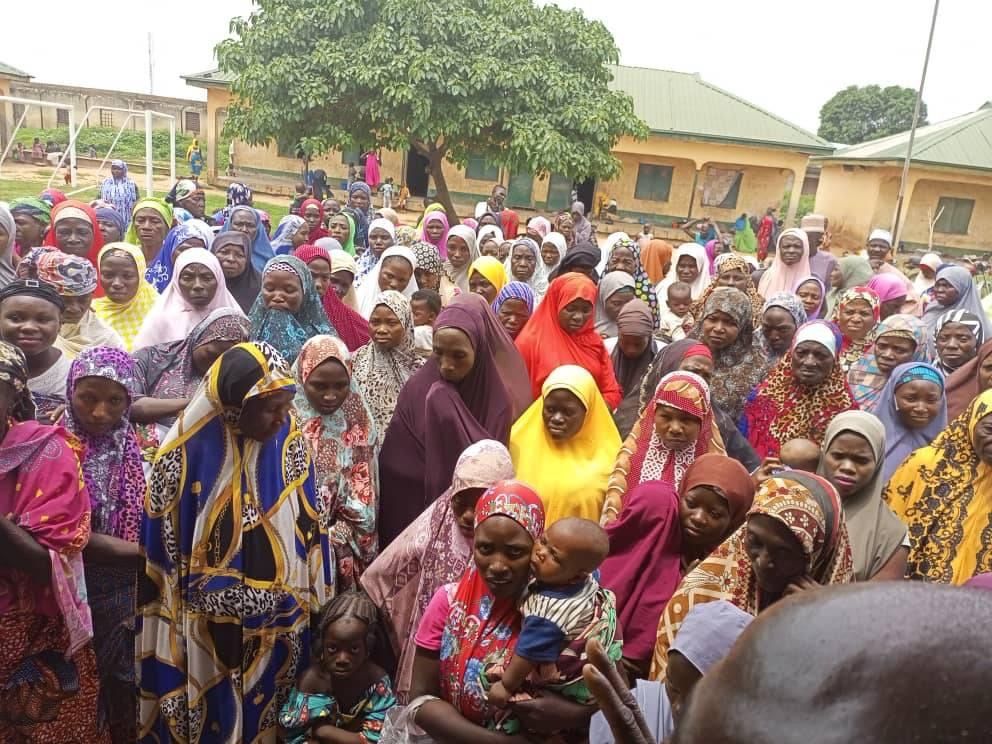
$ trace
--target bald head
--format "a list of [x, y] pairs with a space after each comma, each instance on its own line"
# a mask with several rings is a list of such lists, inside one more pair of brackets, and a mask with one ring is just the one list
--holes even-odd
[[790, 440], [783, 444], [780, 450], [780, 458], [783, 464], [789, 469], [800, 470], [816, 474], [820, 460], [820, 446], [815, 442], [808, 439], [800, 438]]
[[673, 744], [799, 744], [861, 741], [924, 744], [992, 741], [992, 716], [988, 715], [992, 685], [992, 599], [987, 591], [917, 583], [885, 582], [826, 588], [781, 601], [751, 624], [727, 658], [698, 683], [685, 709]]

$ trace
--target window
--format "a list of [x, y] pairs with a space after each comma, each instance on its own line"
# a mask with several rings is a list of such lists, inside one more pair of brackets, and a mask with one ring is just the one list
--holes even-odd
[[565, 176], [558, 174], [551, 174], [549, 181], [547, 204], [548, 210], [566, 210], [570, 209], [571, 203], [571, 196], [573, 188], [573, 180]]
[[113, 112], [111, 111], [100, 109], [100, 127], [114, 127], [113, 118]]
[[57, 126], [63, 126], [67, 127], [69, 124], [69, 111], [66, 109], [56, 109], [57, 121]]
[[938, 233], [957, 234], [964, 235], [968, 233], [969, 226], [975, 203], [974, 199], [965, 199], [950, 197], [940, 197], [936, 212], [939, 216], [936, 221], [934, 230]]
[[670, 195], [673, 171], [673, 167], [669, 166], [649, 164], [639, 164], [634, 196], [635, 199], [653, 201], [667, 202]]
[[465, 169], [465, 174], [466, 178], [477, 180], [492, 181], [497, 181], [499, 178], [499, 170], [498, 166], [489, 164], [484, 158], [476, 156], [470, 156]]
[[341, 154], [341, 162], [343, 165], [347, 165], [351, 163], [358, 165], [362, 154], [358, 148], [353, 149], [342, 149]]
[[736, 209], [743, 175], [742, 171], [710, 167], [706, 171], [703, 184], [702, 206], [707, 206], [726, 209]]
[[298, 146], [296, 143], [288, 144], [282, 141], [277, 141], [277, 152], [278, 156], [286, 158], [297, 158]]
[[187, 132], [200, 133], [200, 113], [188, 111], [184, 113], [184, 127]]

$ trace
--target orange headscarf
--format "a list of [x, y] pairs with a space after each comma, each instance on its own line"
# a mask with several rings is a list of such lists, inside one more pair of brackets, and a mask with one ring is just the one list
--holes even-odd
[[542, 302], [516, 339], [516, 345], [527, 366], [535, 399], [540, 397], [543, 383], [550, 373], [562, 365], [573, 364], [585, 368], [594, 378], [600, 391], [611, 410], [618, 406], [623, 395], [614, 373], [612, 363], [601, 338], [594, 328], [594, 316], [592, 312], [583, 327], [573, 335], [561, 327], [558, 317], [561, 310], [576, 299], [583, 299], [595, 306], [597, 292], [596, 285], [585, 275], [570, 272], [552, 281]]
[[653, 285], [660, 283], [666, 276], [673, 252], [673, 246], [666, 241], [656, 238], [646, 241], [646, 245], [641, 245], [641, 263]]

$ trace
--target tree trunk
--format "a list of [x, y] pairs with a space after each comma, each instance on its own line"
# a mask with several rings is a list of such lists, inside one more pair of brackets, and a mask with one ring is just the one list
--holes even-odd
[[432, 149], [429, 155], [430, 169], [430, 173], [435, 185], [436, 195], [435, 200], [444, 206], [450, 227], [461, 223], [456, 213], [450, 193], [449, 193], [442, 166], [444, 158], [441, 151]]

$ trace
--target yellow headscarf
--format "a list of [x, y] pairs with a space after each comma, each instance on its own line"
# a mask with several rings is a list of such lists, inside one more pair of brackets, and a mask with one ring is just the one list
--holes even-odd
[[[546, 527], [563, 517], [574, 516], [599, 522], [605, 497], [606, 487], [621, 445], [621, 440], [609, 410], [591, 374], [583, 368], [575, 365], [565, 365], [557, 368], [548, 375], [542, 387], [542, 398], [532, 403], [512, 427], [509, 448], [518, 479], [534, 487], [544, 503], [546, 514]], [[574, 395], [586, 409], [585, 419], [577, 434], [563, 442], [553, 440], [546, 430], [543, 417], [544, 399], [554, 390], [564, 390]]]
[[468, 273], [469, 279], [473, 272], [478, 272], [490, 282], [496, 289], [497, 294], [509, 281], [503, 264], [499, 260], [491, 256], [481, 256], [474, 261], [471, 265]]
[[148, 312], [158, 296], [154, 287], [145, 280], [146, 260], [140, 247], [124, 242], [114, 242], [104, 246], [98, 254], [98, 265], [109, 251], [120, 251], [131, 257], [136, 266], [139, 279], [138, 291], [129, 302], [122, 304], [114, 303], [107, 295], [93, 300], [91, 307], [98, 317], [104, 321], [120, 335], [128, 352], [132, 351], [132, 345]]

